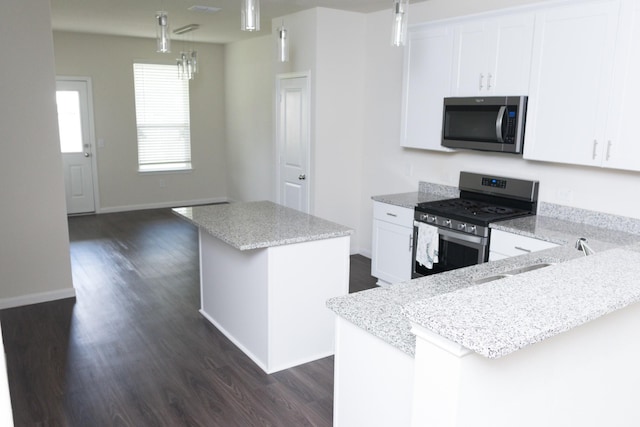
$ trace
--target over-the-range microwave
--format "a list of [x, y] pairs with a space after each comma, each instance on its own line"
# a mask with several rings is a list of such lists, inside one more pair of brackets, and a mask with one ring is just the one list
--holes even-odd
[[525, 127], [525, 120], [527, 105], [527, 96], [503, 96], [501, 97], [450, 97], [444, 99], [444, 107], [442, 133], [442, 146], [446, 147], [510, 153], [522, 153]]

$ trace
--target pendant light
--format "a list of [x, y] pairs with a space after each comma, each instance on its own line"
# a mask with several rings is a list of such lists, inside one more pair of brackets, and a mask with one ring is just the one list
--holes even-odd
[[241, 31], [260, 31], [260, 7], [259, 0], [241, 0]]
[[283, 25], [277, 29], [278, 39], [278, 60], [283, 63], [289, 61], [289, 49], [288, 30]]
[[394, 46], [403, 46], [406, 44], [408, 19], [408, 12], [409, 0], [393, 0], [393, 14], [392, 31], [391, 44]]
[[[193, 38], [191, 38], [189, 43], [190, 47], [180, 52], [180, 56], [177, 59], [178, 74], [181, 79], [193, 80], [198, 71], [198, 63], [197, 52], [193, 47]], [[190, 24], [185, 26], [178, 28], [173, 31], [175, 35], [182, 35], [186, 33], [190, 33], [199, 28], [199, 24]]]
[[163, 11], [157, 11], [156, 14], [156, 19], [157, 23], [156, 30], [157, 48], [157, 52], [164, 53], [170, 52], [170, 39], [169, 24], [167, 12]]

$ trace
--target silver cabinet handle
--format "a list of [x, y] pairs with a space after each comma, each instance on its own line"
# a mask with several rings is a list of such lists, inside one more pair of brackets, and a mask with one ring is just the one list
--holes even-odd
[[612, 144], [613, 143], [609, 140], [607, 144], [606, 157], [606, 161], [609, 161], [610, 157], [610, 152]]
[[300, 174], [302, 175], [299, 175], [298, 179], [300, 180], [304, 180], [306, 179], [306, 175], [304, 174]]
[[492, 74], [490, 73], [488, 73], [487, 82], [487, 90], [490, 90], [492, 86], [491, 85]]
[[89, 156], [90, 158], [90, 153], [86, 152], [84, 152], [84, 157], [88, 158]]
[[499, 110], [497, 115], [495, 124], [497, 140], [500, 143], [504, 143], [502, 126], [503, 121], [506, 111], [507, 106], [501, 106]]
[[393, 217], [397, 217], [397, 214], [395, 214], [387, 212], [386, 215]]
[[521, 251], [529, 253], [533, 251], [532, 250], [524, 248], [517, 246], [514, 247], [514, 248]]
[[596, 160], [596, 155], [597, 147], [598, 143], [597, 140], [594, 140], [593, 142], [593, 146], [592, 159]]
[[481, 72], [480, 74], [479, 77], [479, 90], [482, 90], [483, 88], [483, 82], [484, 76]]
[[413, 247], [413, 235], [410, 235], [409, 244], [409, 251], [412, 251]]

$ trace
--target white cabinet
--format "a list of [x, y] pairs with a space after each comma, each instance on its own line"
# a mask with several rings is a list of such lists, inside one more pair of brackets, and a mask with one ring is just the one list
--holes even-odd
[[526, 132], [523, 157], [527, 159], [587, 165], [600, 165], [607, 146], [606, 129], [607, 115], [613, 80], [613, 67], [619, 9], [619, 1], [584, 2], [568, 6], [550, 8], [537, 12], [534, 38]]
[[471, 96], [526, 95], [529, 87], [529, 79], [534, 23], [534, 13], [527, 14], [507, 14], [491, 19], [476, 19], [456, 25], [454, 45], [454, 72], [453, 93], [457, 96]]
[[412, 148], [417, 148], [441, 151], [452, 151], [441, 146], [442, 113], [444, 97], [449, 96], [452, 71], [453, 43], [453, 34], [452, 27], [448, 25], [422, 25], [410, 28], [405, 52], [404, 63], [401, 146]]
[[602, 166], [607, 167], [640, 171], [640, 143], [638, 143], [638, 127], [637, 122], [640, 115], [640, 104], [638, 100], [640, 96], [640, 39], [640, 2], [636, 0], [626, 0], [622, 3], [614, 69], [614, 74], [611, 106], [608, 117], [606, 139], [601, 142], [601, 152]]
[[491, 229], [489, 261], [493, 261], [514, 256], [516, 256], [551, 248], [559, 246], [553, 243], [541, 240], [499, 230]]
[[372, 276], [379, 279], [378, 285], [385, 285], [405, 281], [411, 279], [411, 269], [413, 234], [413, 209], [406, 208], [374, 201], [373, 218], [372, 255]]

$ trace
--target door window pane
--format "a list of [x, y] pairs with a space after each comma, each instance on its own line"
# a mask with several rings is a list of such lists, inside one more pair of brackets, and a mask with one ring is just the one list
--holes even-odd
[[79, 93], [76, 91], [57, 91], [56, 96], [58, 115], [59, 131], [61, 150], [62, 153], [78, 153], [83, 151], [81, 118], [80, 111]]

